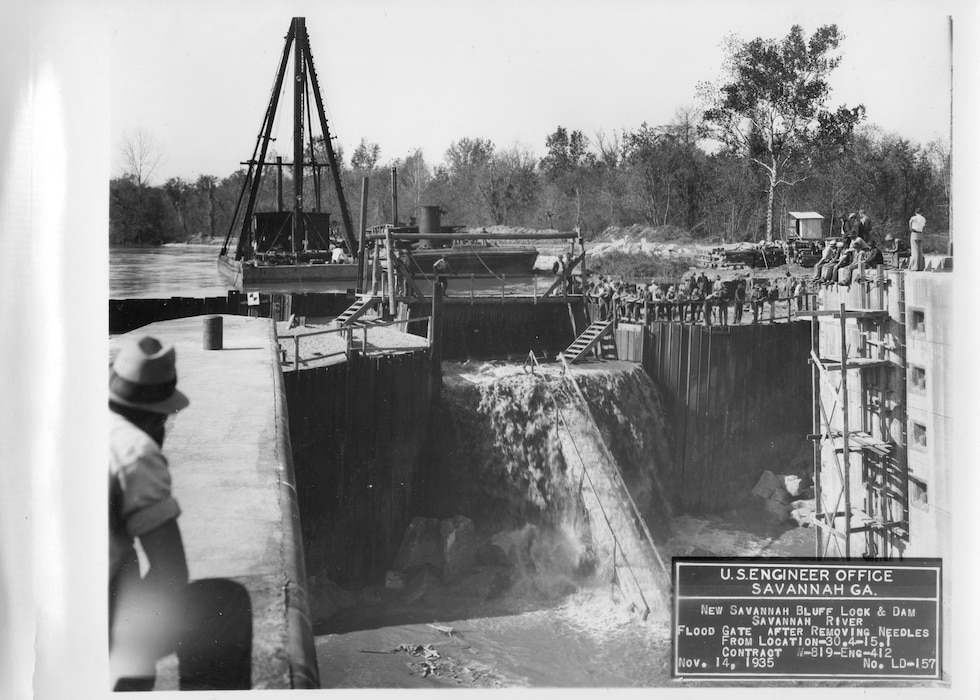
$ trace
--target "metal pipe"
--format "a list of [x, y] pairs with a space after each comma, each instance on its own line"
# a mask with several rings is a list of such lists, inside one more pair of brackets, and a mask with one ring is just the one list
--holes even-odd
[[394, 273], [395, 264], [394, 249], [390, 233], [390, 229], [387, 229], [388, 235], [386, 239], [386, 249], [388, 264], [388, 273], [387, 277], [388, 281], [389, 313], [394, 315], [396, 311], [396, 301]]
[[363, 177], [362, 182], [360, 212], [358, 251], [356, 252], [357, 272], [356, 288], [359, 293], [363, 292], [365, 286], [366, 248], [366, 232], [367, 208], [369, 185], [369, 177]]
[[[410, 241], [417, 241], [422, 239], [445, 240], [519, 240], [544, 240], [573, 239], [576, 234], [565, 232], [532, 232], [519, 234], [487, 232], [477, 234], [455, 233], [426, 233], [393, 231], [392, 236], [395, 240]], [[386, 234], [382, 233], [368, 233], [367, 240], [383, 240]]]

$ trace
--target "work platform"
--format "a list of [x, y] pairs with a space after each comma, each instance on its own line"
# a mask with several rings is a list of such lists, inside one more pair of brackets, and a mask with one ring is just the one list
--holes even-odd
[[[306, 688], [319, 686], [310, 622], [285, 398], [273, 320], [227, 315], [223, 319], [223, 350], [203, 350], [203, 317], [156, 322], [109, 340], [112, 354], [130, 337], [151, 335], [176, 346], [178, 386], [190, 399], [190, 405], [176, 416], [163, 446], [170, 463], [174, 496], [181, 507], [180, 524], [191, 579], [226, 578], [244, 585], [250, 595], [253, 614], [252, 683], [254, 689]], [[176, 659], [173, 655], [160, 663], [156, 689], [177, 689]]]

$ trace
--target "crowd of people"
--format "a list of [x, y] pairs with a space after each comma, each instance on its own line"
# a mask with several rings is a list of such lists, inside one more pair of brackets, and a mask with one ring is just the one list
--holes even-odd
[[[712, 314], [708, 321], [723, 325], [756, 321], [765, 314], [767, 303], [771, 315], [777, 302], [786, 302], [791, 309], [795, 302], [797, 310], [809, 307], [808, 295], [814, 294], [822, 285], [839, 285], [848, 287], [853, 283], [870, 281], [855, 274], [862, 269], [871, 271], [880, 266], [893, 269], [923, 270], [924, 264], [922, 241], [926, 221], [919, 208], [909, 222], [910, 245], [889, 233], [880, 246], [872, 233], [874, 223], [863, 208], [841, 220], [840, 237], [828, 239], [812, 276], [795, 278], [789, 271], [779, 280], [754, 279], [748, 272], [725, 280], [718, 273], [711, 280], [704, 271], [687, 273], [681, 280], [667, 283], [652, 280], [647, 284], [616, 280], [600, 275], [589, 280], [584, 291], [602, 319], [613, 317], [639, 323], [660, 320], [696, 323], [705, 321], [705, 314]], [[555, 267], [555, 273], [564, 272], [566, 263], [560, 260]]]
[[805, 279], [793, 277], [789, 272], [780, 280], [755, 279], [748, 272], [724, 281], [719, 273], [712, 279], [703, 271], [698, 273], [688, 272], [677, 282], [659, 282], [653, 279], [649, 284], [626, 282], [599, 276], [587, 283], [586, 295], [597, 308], [600, 320], [614, 317], [628, 322], [677, 321], [691, 323], [712, 322], [722, 325], [756, 322], [768, 311], [774, 314], [776, 302], [795, 303], [798, 311], [808, 306], [806, 295], [811, 292]]

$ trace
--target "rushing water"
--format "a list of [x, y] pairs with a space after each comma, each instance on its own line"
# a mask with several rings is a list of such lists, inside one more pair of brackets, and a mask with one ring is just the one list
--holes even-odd
[[[140, 248], [109, 248], [109, 279], [110, 299], [136, 298], [204, 297], [225, 296], [230, 287], [218, 272], [217, 261], [220, 247], [215, 245], [165, 245], [160, 247]], [[541, 255], [536, 266], [542, 273], [534, 277], [510, 277], [505, 280], [489, 278], [475, 279], [462, 278], [450, 280], [449, 291], [450, 295], [468, 295], [471, 290], [476, 294], [484, 295], [497, 292], [505, 281], [509, 293], [532, 294], [535, 288], [540, 294], [552, 284], [553, 276], [544, 271], [554, 257]], [[348, 281], [330, 284], [309, 285], [305, 288], [291, 291], [322, 292], [344, 292], [353, 285]], [[260, 287], [253, 291], [289, 291], [271, 287]], [[427, 293], [428, 285], [420, 280], [423, 291]]]
[[[537, 376], [526, 374], [520, 366], [498, 363], [456, 365], [445, 363], [441, 423], [446, 426], [438, 459], [449, 460], [440, 471], [449, 491], [440, 496], [489, 533], [504, 533], [504, 541], [519, 542], [507, 568], [511, 587], [489, 600], [478, 581], [496, 568], [489, 565], [455, 583], [432, 583], [419, 595], [410, 583], [402, 590], [388, 590], [380, 583], [361, 591], [338, 612], [314, 621], [317, 657], [323, 688], [415, 688], [672, 687], [669, 616], [652, 616], [646, 621], [629, 609], [607, 575], [592, 527], [581, 520], [569, 483], [571, 459], [555, 436], [559, 373], [543, 367]], [[579, 380], [641, 511], [645, 513], [664, 558], [708, 552], [721, 556], [802, 556], [813, 552], [813, 534], [809, 529], [737, 525], [718, 518], [678, 517], [661, 524], [651, 511], [664, 509], [658, 481], [651, 476], [665, 468], [655, 442], [664, 440], [663, 410], [653, 385], [634, 373], [607, 364]], [[573, 425], [583, 417], [565, 413], [577, 439], [592, 434]]]

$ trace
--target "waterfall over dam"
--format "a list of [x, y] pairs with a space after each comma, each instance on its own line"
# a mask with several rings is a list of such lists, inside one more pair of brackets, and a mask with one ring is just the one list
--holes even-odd
[[576, 555], [564, 564], [572, 574], [586, 572], [595, 585], [615, 584], [618, 593], [642, 613], [662, 618], [669, 616], [670, 561], [658, 549], [670, 537], [671, 495], [663, 489], [671, 470], [668, 437], [658, 390], [640, 366], [624, 362], [607, 362], [591, 368], [575, 368], [566, 376], [559, 366], [537, 367], [533, 373], [516, 365], [447, 365], [441, 402], [427, 458], [440, 477], [425, 498], [436, 517], [465, 514], [487, 532], [519, 527], [529, 523], [564, 535], [566, 549]]

